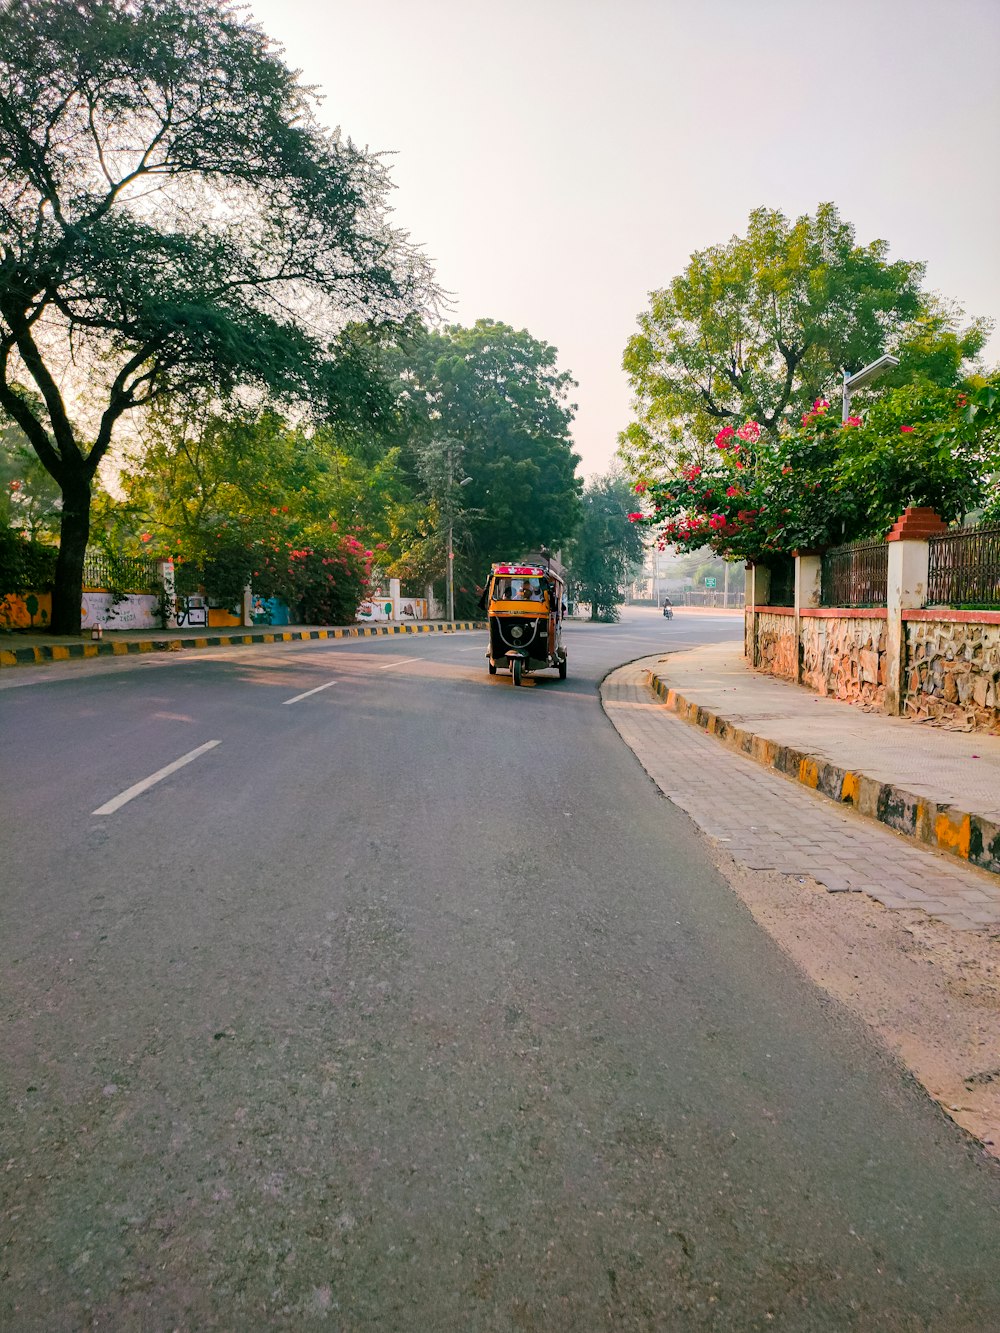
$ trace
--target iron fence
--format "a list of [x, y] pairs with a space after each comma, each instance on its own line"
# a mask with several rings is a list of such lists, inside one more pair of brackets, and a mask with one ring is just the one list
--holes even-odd
[[100, 550], [88, 550], [85, 557], [83, 578], [84, 586], [89, 588], [140, 593], [158, 592], [160, 586], [156, 560], [139, 557], [119, 557]]
[[953, 531], [929, 538], [929, 562], [926, 606], [940, 606], [980, 608], [1000, 607], [1000, 524], [989, 524]]
[[869, 539], [850, 543], [825, 551], [822, 560], [822, 584], [821, 601], [823, 606], [851, 608], [885, 607], [887, 603], [888, 557], [888, 545], [883, 539], [873, 540]]

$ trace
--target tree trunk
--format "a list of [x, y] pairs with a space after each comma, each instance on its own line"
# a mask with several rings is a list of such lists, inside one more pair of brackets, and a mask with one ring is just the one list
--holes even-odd
[[79, 634], [81, 629], [83, 569], [90, 527], [91, 486], [89, 478], [77, 477], [65, 482], [63, 488], [63, 505], [60, 530], [60, 544], [52, 600], [52, 631], [59, 634]]

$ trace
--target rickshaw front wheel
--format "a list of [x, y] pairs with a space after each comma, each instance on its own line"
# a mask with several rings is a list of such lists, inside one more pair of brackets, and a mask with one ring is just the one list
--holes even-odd
[[522, 682], [523, 663], [521, 657], [513, 657], [512, 662], [513, 685], [520, 686]]
[[495, 676], [497, 673], [497, 667], [495, 662], [491, 658], [488, 662], [488, 671], [491, 676]]
[[559, 661], [558, 667], [559, 679], [564, 681], [567, 677], [567, 661], [565, 657]]

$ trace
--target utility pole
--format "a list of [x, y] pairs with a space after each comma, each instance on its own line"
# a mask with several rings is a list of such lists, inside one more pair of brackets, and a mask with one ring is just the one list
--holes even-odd
[[446, 600], [447, 604], [446, 617], [449, 622], [454, 621], [454, 566], [453, 533], [454, 502], [453, 497], [453, 462], [451, 445], [449, 444], [447, 452], [448, 471], [447, 480], [448, 514], [446, 588]]
[[[447, 558], [446, 583], [447, 621], [454, 621], [454, 560], [453, 531], [455, 511], [453, 463], [453, 454], [452, 445], [449, 441], [447, 449]], [[472, 482], [473, 477], [463, 477], [458, 483], [458, 487], [464, 487]]]

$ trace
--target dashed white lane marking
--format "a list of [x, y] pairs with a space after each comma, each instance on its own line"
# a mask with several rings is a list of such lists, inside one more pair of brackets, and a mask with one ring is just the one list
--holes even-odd
[[296, 703], [332, 686], [337, 681], [330, 681], [326, 683], [296, 696], [290, 699], [283, 701], [283, 705], [288, 705]]
[[396, 661], [377, 667], [376, 670], [384, 670], [391, 669], [395, 667], [414, 662], [426, 660], [419, 657], [412, 657], [408, 659], [403, 659]]
[[221, 740], [212, 740], [195, 749], [164, 767], [145, 779], [135, 784], [94, 811], [93, 815], [97, 816], [113, 814], [124, 805], [162, 780], [210, 750], [221, 744]]

